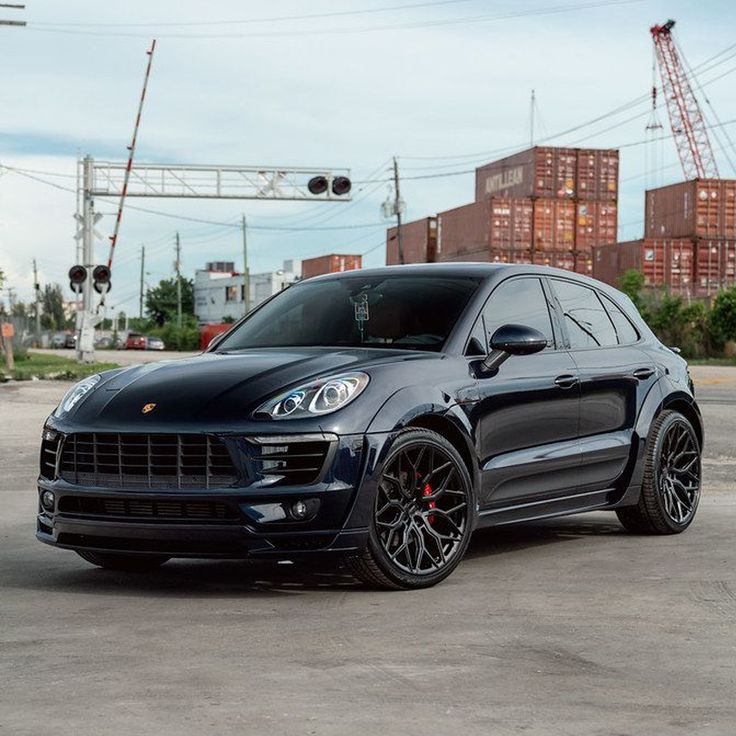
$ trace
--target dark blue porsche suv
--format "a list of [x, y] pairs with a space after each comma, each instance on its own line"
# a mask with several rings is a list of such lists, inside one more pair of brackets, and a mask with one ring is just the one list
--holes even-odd
[[262, 304], [197, 357], [110, 371], [86, 379], [69, 390], [44, 426], [38, 485], [37, 537], [43, 542], [78, 552], [85, 559], [104, 568], [148, 569], [175, 557], [270, 557], [279, 559], [330, 554], [344, 557], [356, 577], [371, 585], [394, 589], [426, 587], [442, 580], [459, 564], [475, 528], [595, 510], [613, 509], [626, 529], [639, 533], [670, 534], [686, 530], [695, 515], [700, 491], [703, 426], [685, 361], [653, 335], [627, 297], [602, 283], [561, 270], [524, 265], [432, 264], [355, 271], [305, 280]]

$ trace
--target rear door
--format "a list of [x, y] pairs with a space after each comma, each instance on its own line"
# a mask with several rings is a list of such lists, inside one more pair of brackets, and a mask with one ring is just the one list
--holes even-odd
[[655, 366], [637, 346], [639, 335], [624, 313], [609, 297], [588, 286], [571, 280], [553, 278], [548, 281], [554, 290], [563, 320], [571, 356], [575, 363], [580, 382], [580, 444], [582, 456], [581, 477], [581, 491], [613, 487], [626, 467], [631, 453], [634, 426], [643, 397], [657, 379]]
[[503, 363], [495, 375], [477, 378], [480, 400], [472, 411], [476, 428], [476, 443], [482, 469], [481, 506], [499, 505], [564, 495], [577, 486], [580, 461], [578, 437], [579, 389], [576, 365], [561, 343], [559, 329], [554, 328], [550, 297], [539, 277], [524, 276], [507, 279], [495, 288], [484, 307], [470, 341], [487, 346], [490, 337], [500, 326], [511, 323], [534, 327], [547, 337], [548, 347], [535, 355], [512, 356]]

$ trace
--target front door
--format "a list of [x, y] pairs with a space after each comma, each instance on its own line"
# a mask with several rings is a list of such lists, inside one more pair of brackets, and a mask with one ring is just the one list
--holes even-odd
[[480, 507], [501, 506], [548, 497], [564, 496], [577, 487], [581, 452], [578, 444], [579, 384], [576, 365], [561, 343], [559, 334], [554, 329], [548, 297], [539, 278], [523, 276], [503, 281], [492, 293], [481, 314], [481, 329], [476, 329], [475, 334], [485, 336], [485, 345], [498, 327], [511, 323], [524, 325], [538, 330], [548, 338], [548, 348], [534, 355], [509, 357], [495, 375], [478, 378], [479, 401], [473, 411], [476, 422], [476, 444], [482, 467]]

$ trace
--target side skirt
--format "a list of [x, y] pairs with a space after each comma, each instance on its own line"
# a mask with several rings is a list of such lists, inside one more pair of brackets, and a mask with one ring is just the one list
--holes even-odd
[[516, 523], [603, 509], [612, 507], [618, 499], [614, 488], [607, 489], [549, 499], [539, 500], [502, 507], [484, 509], [479, 512], [478, 528]]

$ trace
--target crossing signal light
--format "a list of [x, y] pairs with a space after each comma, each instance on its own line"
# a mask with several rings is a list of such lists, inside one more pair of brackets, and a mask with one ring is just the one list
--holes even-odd
[[332, 184], [332, 191], [334, 195], [341, 196], [349, 193], [351, 189], [351, 182], [349, 178], [342, 176], [338, 176], [333, 179]]
[[93, 287], [97, 293], [103, 294], [110, 290], [110, 283], [111, 271], [106, 265], [99, 265], [94, 268], [92, 273], [93, 283]]
[[81, 289], [83, 284], [87, 277], [87, 269], [81, 265], [73, 265], [68, 272], [71, 290], [78, 293]]
[[326, 177], [319, 175], [321, 176], [316, 176], [310, 179], [308, 183], [308, 189], [311, 194], [316, 195], [322, 194], [326, 192], [328, 188], [328, 181]]
[[[314, 195], [320, 195], [326, 193], [330, 187], [330, 182], [326, 176], [319, 175], [310, 179], [307, 185], [309, 192]], [[349, 178], [344, 176], [335, 176], [331, 182], [331, 190], [334, 195], [341, 196], [348, 194], [351, 190], [352, 184]]]

